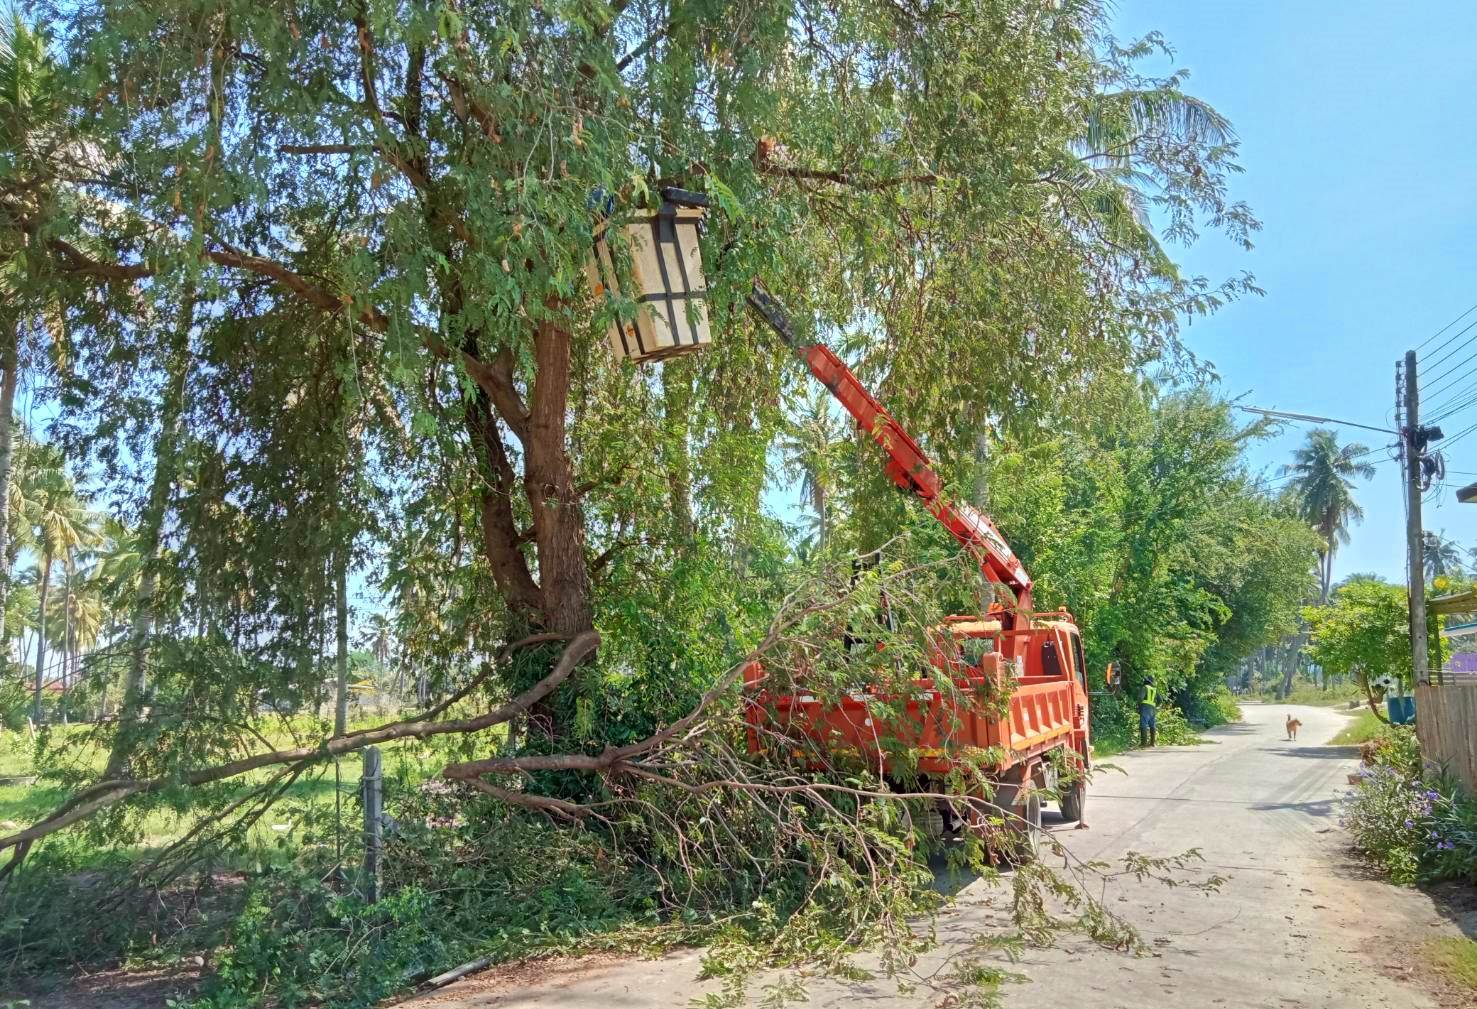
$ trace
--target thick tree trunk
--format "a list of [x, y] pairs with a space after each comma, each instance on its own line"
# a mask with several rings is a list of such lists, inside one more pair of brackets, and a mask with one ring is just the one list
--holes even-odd
[[529, 437], [525, 445], [525, 490], [532, 513], [545, 629], [573, 637], [593, 629], [593, 613], [586, 556], [583, 513], [574, 487], [572, 466], [566, 442], [566, 418], [571, 371], [571, 335], [549, 322], [540, 323], [535, 334], [535, 380], [529, 418]]
[[337, 674], [334, 736], [343, 736], [347, 730], [348, 694], [348, 613], [346, 584], [347, 550], [342, 547], [335, 554], [336, 653]]
[[39, 595], [37, 633], [37, 651], [35, 675], [35, 686], [33, 704], [33, 719], [38, 725], [41, 721], [42, 695], [44, 683], [44, 666], [46, 650], [45, 626], [46, 620], [46, 609], [52, 561], [48, 554], [42, 561], [42, 575], [39, 588]]
[[9, 503], [13, 453], [13, 413], [18, 380], [18, 325], [15, 319], [3, 316], [0, 320], [0, 369], [4, 369], [0, 381], [0, 557], [8, 561], [0, 566], [0, 655], [8, 656], [9, 635], [4, 620], [7, 605], [10, 580], [10, 528]]
[[1299, 647], [1294, 644], [1286, 649], [1285, 654], [1281, 657], [1283, 666], [1283, 677], [1281, 695], [1285, 700], [1290, 694], [1297, 669], [1297, 658]]
[[[483, 552], [496, 585], [509, 609], [527, 625], [522, 630], [553, 632], [572, 638], [593, 628], [593, 611], [583, 515], [567, 442], [566, 420], [572, 368], [570, 334], [551, 321], [538, 322], [534, 334], [534, 365], [529, 405], [525, 406], [515, 378], [513, 356], [502, 350], [489, 361], [477, 357], [480, 347], [471, 334], [461, 348], [474, 369], [479, 390], [465, 402], [464, 422], [476, 453], [481, 482], [479, 502]], [[562, 734], [547, 697], [529, 716], [552, 735]], [[521, 480], [515, 475], [503, 437], [504, 429], [520, 442], [523, 470]], [[512, 502], [520, 484], [532, 520], [530, 529], [520, 530]], [[537, 580], [523, 549], [531, 540], [536, 558]]]
[[517, 481], [499, 432], [490, 401], [479, 393], [465, 407], [465, 424], [474, 447], [478, 452], [478, 467], [481, 478], [479, 507], [483, 552], [490, 568], [493, 579], [509, 608], [532, 626], [540, 623], [541, 596], [538, 585], [534, 581], [520, 546], [522, 540], [512, 508]]

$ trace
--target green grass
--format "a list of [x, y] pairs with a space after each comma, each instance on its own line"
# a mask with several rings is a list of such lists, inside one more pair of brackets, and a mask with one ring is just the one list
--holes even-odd
[[[295, 847], [297, 830], [306, 814], [333, 809], [337, 791], [349, 816], [358, 815], [352, 810], [358, 790], [359, 759], [345, 758], [337, 785], [331, 765], [306, 774], [287, 788], [274, 809], [251, 827], [243, 858], [250, 861], [271, 850]], [[32, 784], [0, 784], [0, 835], [38, 821], [66, 798], [71, 789], [45, 777]], [[197, 819], [192, 812], [157, 807], [147, 812], [137, 827], [141, 841], [127, 853], [139, 858], [181, 836]], [[92, 725], [49, 726], [45, 740], [48, 752], [73, 746], [62, 762], [71, 769], [100, 771], [107, 755], [88, 741]], [[35, 775], [36, 746], [25, 732], [10, 731], [0, 737], [0, 778]], [[298, 745], [316, 736], [321, 726], [308, 716], [262, 728], [272, 746]], [[269, 779], [277, 769], [266, 768], [236, 778], [233, 792], [239, 795]], [[439, 761], [430, 761], [422, 772], [414, 759], [409, 761], [410, 776], [419, 780], [441, 766]], [[354, 720], [350, 730], [391, 722], [394, 715]]]
[[1467, 938], [1453, 937], [1433, 940], [1426, 944], [1423, 951], [1427, 961], [1452, 981], [1472, 991], [1477, 992], [1477, 942]]
[[1349, 722], [1332, 740], [1332, 745], [1359, 745], [1376, 737], [1385, 725], [1366, 707], [1356, 715]]
[[1295, 683], [1288, 698], [1279, 698], [1274, 691], [1258, 691], [1247, 698], [1265, 702], [1324, 707], [1347, 708], [1349, 700], [1363, 701], [1364, 695], [1355, 684], [1341, 684], [1327, 690], [1306, 682]]

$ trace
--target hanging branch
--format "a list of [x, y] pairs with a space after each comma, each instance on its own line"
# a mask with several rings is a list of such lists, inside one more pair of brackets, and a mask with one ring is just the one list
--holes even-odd
[[[0, 851], [13, 850], [12, 858], [0, 870], [0, 881], [14, 871], [36, 840], [64, 829], [126, 799], [177, 785], [197, 786], [229, 779], [258, 769], [287, 764], [305, 764], [384, 743], [410, 738], [422, 739], [439, 735], [474, 733], [522, 716], [564, 682], [579, 664], [596, 650], [601, 638], [591, 630], [570, 640], [551, 672], [533, 686], [499, 707], [471, 718], [439, 722], [431, 719], [452, 703], [447, 702], [432, 711], [431, 717], [403, 720], [321, 741], [316, 745], [264, 752], [223, 764], [187, 772], [179, 776], [138, 779], [117, 778], [98, 782], [78, 792], [34, 825], [0, 839]], [[504, 656], [517, 648], [552, 640], [549, 635], [540, 634], [504, 648]], [[457, 697], [464, 697], [490, 676], [496, 664], [491, 663]]]

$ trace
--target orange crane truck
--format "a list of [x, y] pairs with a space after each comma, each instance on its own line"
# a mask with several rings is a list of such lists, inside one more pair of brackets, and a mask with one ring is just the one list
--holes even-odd
[[[951, 500], [928, 456], [834, 352], [822, 343], [803, 340], [778, 302], [757, 281], [747, 301], [884, 452], [886, 473], [898, 487], [914, 496], [978, 562], [986, 579], [1007, 589], [1014, 602], [991, 602], [985, 614], [950, 617], [928, 637], [935, 642], [930, 671], [920, 673], [908, 698], [861, 691], [831, 701], [803, 693], [803, 675], [790, 694], [768, 690], [763, 665], [754, 662], [745, 672], [749, 746], [757, 752], [771, 740], [804, 739], [830, 751], [860, 755], [892, 782], [908, 776], [922, 791], [943, 792], [945, 779], [960, 770], [966, 782], [983, 774], [987, 783], [970, 794], [1013, 816], [1002, 818], [1023, 836], [1028, 856], [1039, 846], [1043, 792], [1056, 792], [1064, 819], [1080, 821], [1084, 816], [1089, 758], [1089, 691], [1078, 626], [1068, 612], [1033, 613], [1031, 578], [990, 519], [965, 501]], [[993, 817], [976, 802], [952, 802], [941, 796], [929, 821], [931, 830], [984, 830]], [[893, 766], [881, 738], [896, 740], [911, 750], [906, 769]], [[886, 725], [874, 724], [873, 714], [884, 706], [895, 714]]]

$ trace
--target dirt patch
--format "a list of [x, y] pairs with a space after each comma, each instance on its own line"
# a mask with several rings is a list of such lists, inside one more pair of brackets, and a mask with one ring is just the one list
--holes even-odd
[[133, 971], [118, 969], [79, 975], [60, 987], [46, 991], [17, 990], [0, 997], [29, 999], [29, 1009], [159, 1009], [166, 1004], [166, 999], [186, 995], [198, 984], [203, 970], [199, 964], [176, 967]]
[[[499, 991], [523, 988], [543, 988], [555, 990], [573, 985], [582, 979], [616, 964], [626, 963], [634, 958], [630, 955], [603, 952], [577, 957], [557, 957], [519, 961], [495, 966], [457, 981], [443, 989], [424, 994], [416, 1002], [417, 1006], [462, 1005], [470, 998], [492, 994]], [[414, 997], [408, 993], [401, 1001]]]

